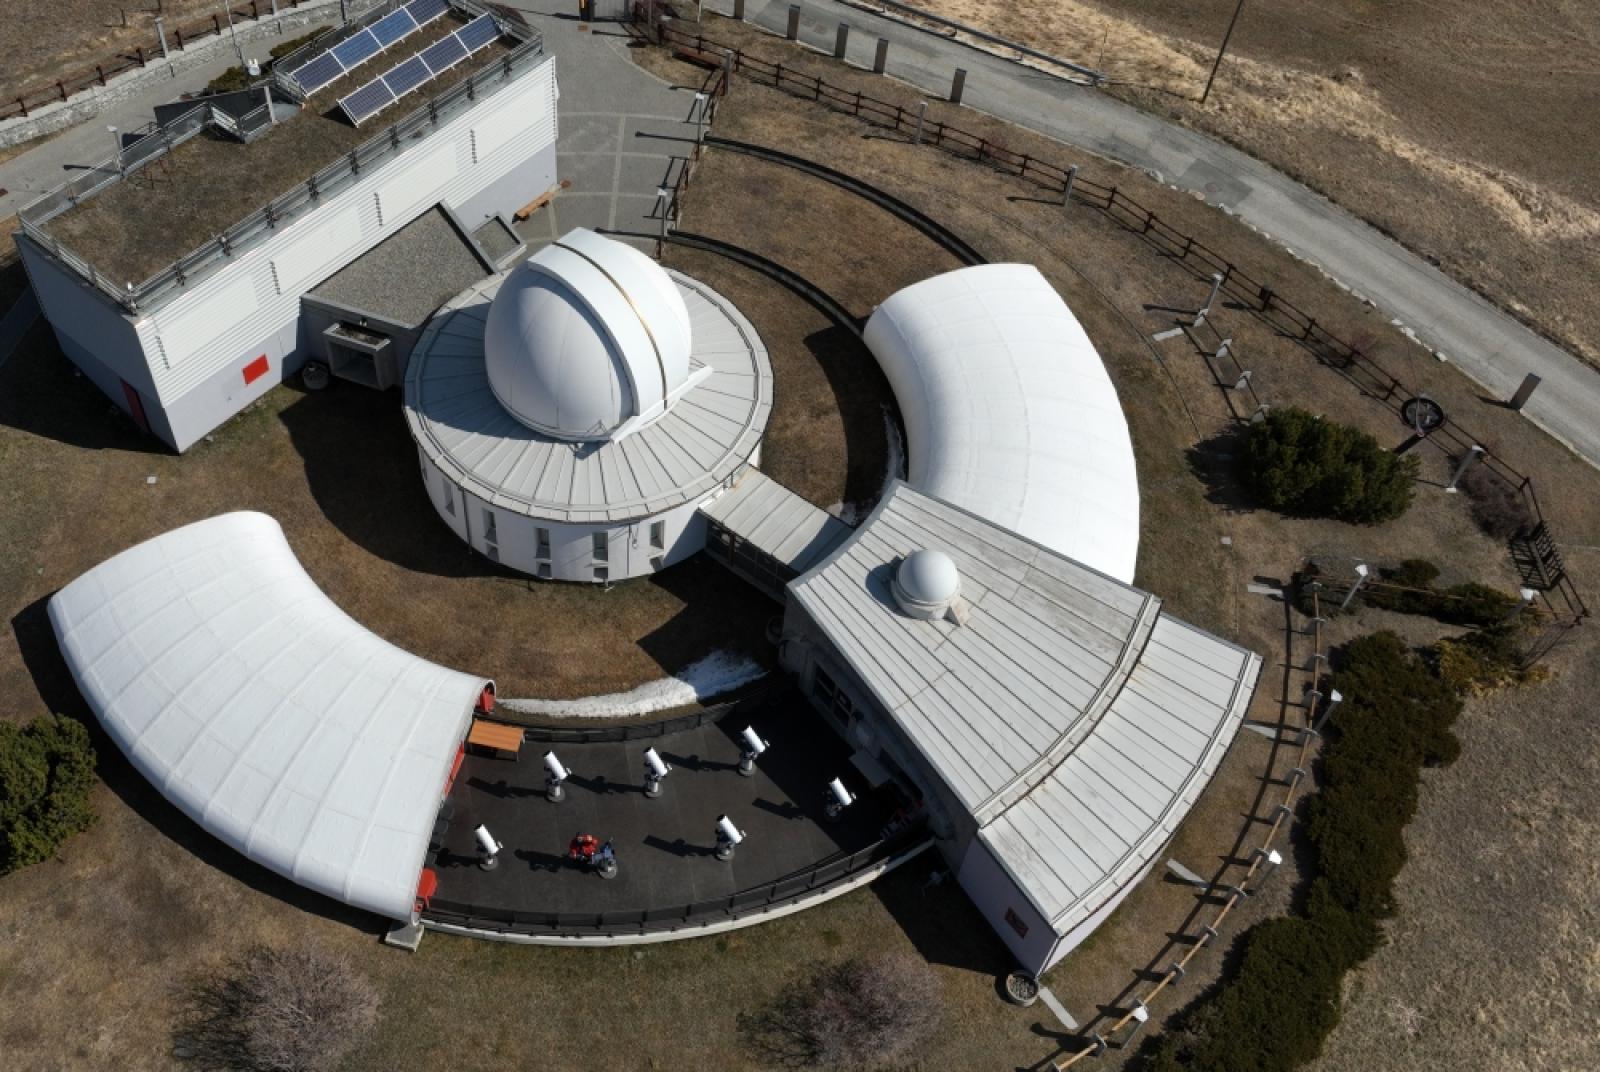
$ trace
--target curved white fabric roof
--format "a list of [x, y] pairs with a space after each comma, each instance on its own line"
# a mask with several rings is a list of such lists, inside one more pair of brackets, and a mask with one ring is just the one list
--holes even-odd
[[276, 521], [259, 513], [231, 513], [176, 529], [123, 552], [85, 573], [51, 598], [49, 614], [65, 660], [92, 710], [137, 769], [204, 829], [272, 871], [349, 904], [395, 919], [409, 919], [430, 835], [452, 763], [486, 680], [439, 667], [395, 647], [362, 627], [331, 602], [301, 568]]
[[1122, 407], [1098, 353], [1061, 297], [1032, 265], [996, 264], [954, 270], [905, 288], [883, 302], [867, 322], [864, 338], [890, 381], [904, 420], [908, 439], [910, 484], [1123, 582], [1133, 582], [1139, 537], [1139, 495], [1133, 452]]
[[660, 266], [628, 245], [580, 228], [568, 233], [513, 270], [500, 287], [489, 313], [485, 334], [485, 357], [490, 388], [501, 405], [526, 426], [550, 436], [584, 441], [607, 438], [633, 418], [649, 419], [662, 413], [690, 374], [691, 319], [679, 290]]

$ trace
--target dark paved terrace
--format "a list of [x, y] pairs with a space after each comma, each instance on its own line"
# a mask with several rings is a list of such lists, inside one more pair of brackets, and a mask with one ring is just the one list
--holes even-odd
[[[481, 909], [542, 913], [590, 913], [656, 910], [721, 898], [806, 870], [831, 857], [863, 848], [876, 841], [894, 805], [887, 795], [874, 796], [848, 760], [850, 749], [803, 699], [785, 692], [755, 713], [737, 711], [717, 722], [658, 738], [620, 742], [555, 745], [556, 754], [572, 773], [564, 802], [552, 805], [544, 798], [542, 757], [549, 744], [527, 741], [519, 762], [469, 755], [449, 799], [454, 810], [443, 848], [431, 864], [440, 876], [436, 898]], [[621, 873], [608, 881], [565, 860], [568, 843], [580, 831], [613, 841]], [[738, 776], [736, 736], [749, 723], [770, 745], [752, 778]], [[642, 795], [643, 749], [653, 745], [673, 769], [658, 800]], [[714, 819], [725, 812], [747, 836], [730, 863], [715, 860]], [[859, 798], [836, 824], [824, 820], [825, 784], [837, 775]], [[495, 872], [477, 868], [473, 832], [483, 822], [504, 846]]]

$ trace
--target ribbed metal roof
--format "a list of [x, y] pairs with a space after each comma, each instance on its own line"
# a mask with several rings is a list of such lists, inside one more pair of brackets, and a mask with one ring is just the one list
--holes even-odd
[[722, 525], [750, 544], [797, 573], [804, 572], [849, 534], [850, 527], [753, 468], [741, 477], [738, 484], [701, 509], [701, 513]]
[[[980, 836], [1058, 931], [1063, 934], [1150, 863], [1208, 782], [1239, 725], [1260, 668], [1257, 655], [1161, 614], [1159, 599], [1054, 552], [981, 517], [898, 483], [853, 535], [788, 589], [913, 745], [979, 824]], [[907, 554], [930, 546], [947, 552], [960, 572], [966, 622], [916, 620], [897, 609], [890, 589], [894, 567]]]
[[658, 513], [713, 492], [753, 455], [766, 426], [772, 407], [772, 374], [767, 352], [753, 326], [727, 300], [702, 283], [669, 270], [688, 307], [693, 341], [691, 366], [708, 366], [712, 373], [681, 396], [662, 417], [620, 440], [579, 443], [543, 435], [517, 421], [493, 396], [485, 369], [484, 332], [489, 306], [505, 276], [494, 276], [452, 300], [435, 316], [410, 358], [405, 392], [406, 418], [422, 451], [454, 481], [486, 502], [526, 515], [571, 523], [619, 522]]

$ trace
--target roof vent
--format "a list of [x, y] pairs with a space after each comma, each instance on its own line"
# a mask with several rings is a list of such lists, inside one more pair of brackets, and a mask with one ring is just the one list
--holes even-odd
[[948, 617], [959, 623], [965, 616], [957, 606], [960, 592], [960, 576], [954, 561], [943, 551], [924, 549], [915, 551], [905, 557], [895, 569], [891, 587], [896, 602], [904, 613], [911, 617], [922, 620], [936, 620]]

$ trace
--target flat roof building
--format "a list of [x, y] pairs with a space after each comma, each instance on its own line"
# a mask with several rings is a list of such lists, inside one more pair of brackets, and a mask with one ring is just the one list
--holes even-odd
[[[556, 86], [554, 62], [521, 17], [468, 0], [412, 0], [343, 26], [287, 58], [251, 90], [162, 108], [160, 124], [119, 144], [119, 155], [23, 208], [16, 240], [34, 292], [67, 357], [141, 426], [180, 452], [310, 361], [367, 365], [351, 377], [380, 388], [400, 382], [408, 327], [313, 297], [319, 316], [305, 317], [302, 301], [325, 281], [426, 214], [440, 212], [463, 236], [531, 201], [556, 185]], [[349, 100], [366, 91], [369, 111]], [[312, 79], [318, 63], [333, 80]]]
[[897, 482], [864, 523], [823, 561], [791, 584], [780, 658], [857, 753], [857, 767], [875, 783], [893, 775], [919, 789], [932, 828], [959, 881], [1026, 969], [1040, 973], [1081, 942], [1149, 870], [1216, 770], [1243, 717], [1259, 673], [1260, 657], [1162, 613], [1161, 600], [952, 504]]

